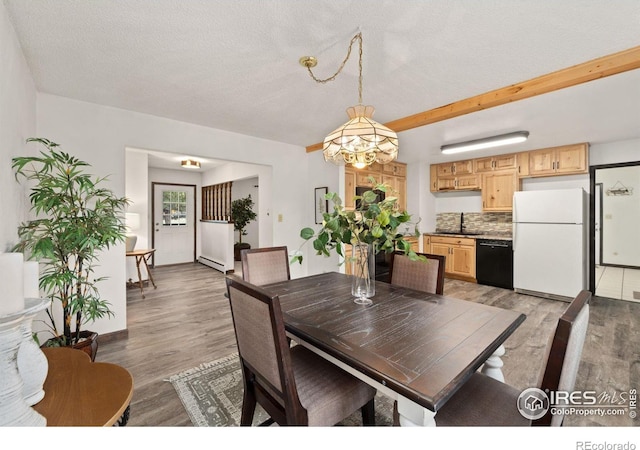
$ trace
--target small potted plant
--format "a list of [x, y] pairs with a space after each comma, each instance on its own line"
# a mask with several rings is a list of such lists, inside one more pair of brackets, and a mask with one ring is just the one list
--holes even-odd
[[[405, 211], [397, 211], [397, 197], [389, 196], [378, 202], [376, 191], [387, 192], [389, 187], [384, 184], [379, 184], [371, 176], [369, 179], [374, 187], [360, 196], [353, 197], [357, 205], [356, 210], [346, 210], [340, 197], [335, 193], [327, 193], [325, 197], [333, 203], [333, 211], [324, 213], [322, 227], [317, 231], [304, 227], [299, 234], [305, 242], [313, 239], [313, 247], [317, 255], [330, 256], [332, 250], [344, 258], [343, 262], [353, 264], [354, 283], [352, 289], [357, 303], [370, 304], [369, 297], [375, 295], [374, 285], [371, 275], [374, 271], [373, 256], [380, 252], [390, 253], [398, 250], [403, 252], [413, 260], [427, 261], [425, 257], [417, 254], [411, 248], [410, 243], [404, 240], [411, 225], [411, 216]], [[298, 252], [291, 259], [291, 263], [302, 262], [303, 256]], [[419, 236], [418, 223], [414, 223], [413, 235]], [[349, 256], [345, 251], [345, 245], [351, 246], [352, 250]]]
[[250, 194], [247, 197], [234, 200], [231, 205], [231, 219], [234, 224], [234, 230], [239, 232], [238, 242], [235, 243], [234, 248], [234, 258], [237, 262], [241, 260], [240, 254], [241, 250], [251, 248], [250, 244], [242, 241], [242, 237], [247, 235], [246, 227], [249, 223], [257, 218], [257, 216], [253, 209], [254, 204]]
[[[46, 341], [42, 346], [70, 346], [84, 349], [94, 360], [97, 349], [97, 334], [83, 329], [83, 325], [99, 318], [113, 316], [109, 303], [100, 296], [98, 285], [106, 277], [94, 277], [94, 271], [100, 252], [118, 243], [125, 241], [124, 209], [129, 202], [126, 198], [117, 197], [111, 190], [99, 186], [105, 178], [95, 178], [85, 172], [89, 164], [57, 149], [58, 144], [42, 138], [30, 138], [26, 142], [38, 142], [46, 148], [39, 156], [17, 157], [12, 159], [12, 165], [17, 181], [21, 178], [33, 182], [30, 195], [31, 211], [35, 213], [37, 218], [20, 225], [18, 229], [19, 242], [13, 250], [30, 254], [30, 259], [38, 260], [44, 267], [40, 277], [40, 288], [45, 291], [51, 302], [47, 312], [53, 337]], [[60, 331], [52, 309], [56, 302], [60, 304], [62, 311], [62, 328]]]

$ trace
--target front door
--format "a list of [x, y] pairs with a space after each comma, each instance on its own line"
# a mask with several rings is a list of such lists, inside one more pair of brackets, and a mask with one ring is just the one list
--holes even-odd
[[158, 266], [172, 264], [189, 263], [195, 261], [195, 223], [196, 219], [195, 208], [195, 185], [185, 185], [153, 183], [153, 246], [156, 250], [154, 256], [154, 265]]

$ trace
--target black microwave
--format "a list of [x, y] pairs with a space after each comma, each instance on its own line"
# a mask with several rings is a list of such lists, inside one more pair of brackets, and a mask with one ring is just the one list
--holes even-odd
[[[363, 194], [367, 191], [371, 191], [372, 189], [369, 187], [362, 187], [358, 186], [357, 188], [356, 186], [356, 196], [362, 197]], [[385, 192], [378, 190], [374, 190], [376, 194], [376, 202], [379, 202], [385, 199]], [[360, 201], [358, 198], [355, 205], [356, 209], [360, 209]]]

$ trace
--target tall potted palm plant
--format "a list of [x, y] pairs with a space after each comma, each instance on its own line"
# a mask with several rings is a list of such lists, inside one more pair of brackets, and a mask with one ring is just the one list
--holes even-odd
[[257, 216], [253, 209], [254, 203], [250, 194], [246, 197], [234, 200], [231, 204], [231, 219], [234, 224], [234, 230], [238, 231], [239, 235], [238, 242], [235, 243], [234, 248], [234, 258], [236, 261], [240, 261], [240, 253], [242, 249], [250, 248], [250, 244], [242, 241], [242, 237], [247, 235], [246, 227], [251, 221], [255, 220]]
[[[44, 265], [40, 278], [40, 286], [51, 300], [47, 312], [53, 337], [47, 340], [43, 345], [81, 347], [94, 358], [97, 347], [97, 334], [83, 329], [84, 325], [97, 319], [114, 315], [108, 302], [101, 297], [97, 284], [107, 277], [95, 277], [94, 272], [101, 251], [125, 240], [124, 209], [129, 202], [125, 197], [118, 197], [110, 190], [99, 186], [105, 179], [84, 173], [89, 164], [57, 149], [58, 144], [43, 138], [31, 138], [26, 141], [40, 143], [47, 149], [38, 155], [12, 158], [12, 166], [17, 180], [28, 180], [31, 187], [29, 198], [32, 210], [36, 218], [20, 225], [18, 229], [19, 242], [13, 250], [22, 252]], [[59, 328], [52, 309], [57, 302], [62, 307], [62, 329]]]

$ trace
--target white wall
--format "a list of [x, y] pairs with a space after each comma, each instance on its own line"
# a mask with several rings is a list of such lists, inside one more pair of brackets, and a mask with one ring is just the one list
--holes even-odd
[[[126, 212], [139, 214], [140, 220], [140, 228], [131, 232], [137, 237], [135, 249], [144, 249], [151, 248], [149, 236], [150, 220], [149, 216], [151, 208], [149, 207], [148, 196], [148, 154], [141, 152], [127, 149], [125, 156], [125, 195], [131, 202]], [[136, 281], [138, 276], [134, 257], [128, 257], [126, 260], [126, 280]], [[141, 266], [141, 275], [142, 279], [148, 279], [145, 266]]]
[[[315, 224], [315, 187], [327, 187], [329, 192], [335, 192], [344, 200], [344, 167], [325, 162], [321, 150], [307, 154], [309, 168], [307, 184], [307, 188], [302, 191], [302, 202], [299, 207], [304, 211], [307, 218], [303, 226], [295, 231], [296, 245], [290, 247], [289, 252], [301, 252], [303, 260], [308, 266], [308, 273], [312, 274], [343, 270], [338, 256], [333, 254], [329, 257], [317, 255], [311, 242], [304, 243], [300, 236], [300, 230], [307, 226], [317, 231], [322, 226]], [[291, 267], [292, 277], [297, 268], [297, 264]], [[329, 212], [334, 207], [329, 201]], [[296, 189], [293, 185], [291, 189]]]
[[630, 139], [632, 140], [627, 140], [605, 143], [591, 144], [590, 149], [589, 162], [591, 166], [594, 166], [606, 164], [612, 164], [624, 162], [629, 162], [640, 161], [640, 139]]
[[272, 183], [273, 175], [273, 168], [267, 165], [263, 165], [231, 162], [202, 173], [202, 185], [207, 186], [232, 181], [234, 184], [232, 188], [232, 196], [237, 181], [248, 179], [258, 180], [253, 184], [258, 184], [257, 193], [257, 197], [261, 200], [255, 207], [255, 211], [257, 215], [256, 224], [258, 228], [257, 242], [260, 247], [268, 247], [274, 245], [284, 245], [282, 244], [274, 244], [274, 238], [273, 234], [275, 217], [273, 211], [272, 201], [273, 191]]
[[[39, 136], [49, 138], [61, 144], [63, 149], [88, 162], [103, 175], [110, 175], [108, 186], [118, 195], [125, 195], [125, 149], [129, 147], [174, 152], [178, 149], [183, 153], [207, 158], [222, 159], [271, 166], [273, 180], [269, 188], [273, 210], [283, 214], [284, 220], [280, 223], [272, 223], [273, 233], [267, 240], [293, 248], [299, 245], [299, 229], [314, 220], [308, 208], [302, 207], [313, 188], [308, 182], [308, 163], [311, 159], [302, 147], [295, 146], [133, 112], [40, 93], [37, 97], [37, 132]], [[92, 328], [101, 334], [126, 328], [125, 260], [124, 244], [102, 255], [99, 275], [105, 275], [111, 277], [102, 283], [101, 293], [112, 305], [115, 315], [112, 319], [99, 321]], [[304, 265], [298, 269], [301, 274], [306, 274], [308, 268]], [[260, 193], [261, 200], [270, 197]]]
[[30, 137], [35, 137], [36, 123], [36, 94], [35, 85], [3, 3], [0, 2], [0, 167], [0, 203], [2, 214], [0, 222], [0, 252], [9, 251], [17, 242], [17, 229], [19, 224], [27, 219], [28, 201], [26, 190], [16, 182], [11, 167], [11, 161], [13, 157], [36, 153], [38, 149], [36, 144], [25, 145], [25, 140]]
[[[234, 181], [232, 187], [232, 201], [250, 196], [254, 204], [253, 211], [257, 214], [259, 210], [260, 201], [259, 190], [259, 179], [256, 177], [252, 178]], [[249, 244], [253, 248], [257, 248], [260, 246], [259, 241], [259, 228], [258, 217], [256, 220], [249, 222], [245, 228], [246, 236], [242, 236], [242, 241]], [[234, 243], [239, 240], [239, 231], [234, 231]]]
[[150, 219], [151, 209], [149, 202], [149, 192], [150, 186], [148, 168], [148, 154], [143, 152], [127, 149], [125, 156], [125, 168], [126, 172], [125, 187], [125, 195], [131, 202], [127, 209], [127, 212], [140, 214], [140, 225], [139, 229], [134, 231], [137, 237], [136, 248], [143, 249], [151, 247], [150, 231], [151, 217]]

